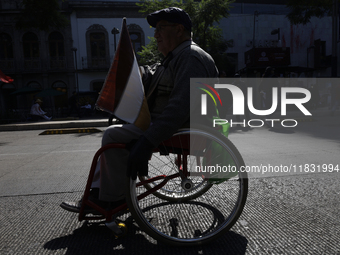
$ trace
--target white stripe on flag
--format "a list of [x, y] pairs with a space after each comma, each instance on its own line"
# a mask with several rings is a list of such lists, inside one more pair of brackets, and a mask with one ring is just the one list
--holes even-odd
[[144, 90], [141, 79], [139, 69], [136, 58], [134, 55], [134, 61], [132, 69], [127, 83], [121, 99], [115, 110], [114, 114], [119, 118], [130, 123], [134, 123], [138, 116], [143, 102], [144, 94]]

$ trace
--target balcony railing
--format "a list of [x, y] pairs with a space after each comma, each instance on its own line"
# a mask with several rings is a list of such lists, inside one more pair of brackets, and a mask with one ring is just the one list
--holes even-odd
[[13, 72], [15, 69], [15, 64], [14, 59], [7, 59], [3, 60], [3, 59], [1, 60], [0, 58], [0, 66], [2, 71], [5, 72]]
[[24, 69], [27, 70], [37, 70], [35, 71], [41, 70], [41, 65], [42, 67], [41, 62], [42, 62], [40, 58], [25, 58], [24, 61]]
[[112, 55], [109, 59], [109, 57], [103, 58], [97, 58], [99, 57], [92, 58], [82, 57], [82, 68], [85, 69], [107, 69], [111, 66], [110, 65], [113, 58]]
[[[43, 58], [25, 58], [24, 61], [16, 61], [13, 59], [0, 59], [0, 66], [2, 71], [11, 73], [16, 72], [38, 72], [46, 70], [64, 70], [68, 68], [67, 58], [64, 56], [60, 56], [56, 57], [52, 57], [41, 59]], [[113, 56], [103, 58], [94, 58], [82, 57], [81, 68], [78, 64], [78, 68], [87, 69], [108, 69], [112, 62]]]
[[64, 56], [58, 56], [56, 57], [50, 57], [50, 62], [49, 60], [50, 68], [51, 69], [65, 69], [67, 68], [67, 64], [66, 57]]
[[1, 59], [0, 62], [0, 67], [3, 72], [11, 73], [24, 71], [27, 72], [34, 71], [34, 72], [38, 71], [49, 70], [63, 70], [67, 69], [68, 65], [67, 64], [67, 60], [65, 56], [61, 56], [59, 57], [49, 57], [48, 59], [34, 58], [25, 58], [24, 61], [16, 61], [13, 59]]

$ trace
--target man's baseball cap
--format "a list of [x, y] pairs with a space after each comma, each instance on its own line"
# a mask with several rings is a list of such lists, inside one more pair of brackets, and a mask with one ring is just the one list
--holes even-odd
[[179, 8], [175, 7], [169, 7], [152, 13], [147, 16], [147, 20], [149, 24], [153, 27], [156, 27], [157, 23], [161, 20], [163, 20], [174, 23], [181, 24], [189, 31], [191, 31], [192, 25], [191, 19], [190, 18], [188, 14], [183, 10]]

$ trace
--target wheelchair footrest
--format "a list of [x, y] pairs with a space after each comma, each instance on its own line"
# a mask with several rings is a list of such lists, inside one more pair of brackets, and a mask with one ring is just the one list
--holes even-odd
[[118, 224], [114, 221], [106, 223], [105, 222], [106, 227], [107, 227], [112, 231], [113, 231], [115, 235], [119, 236], [123, 234], [123, 230], [118, 226]]

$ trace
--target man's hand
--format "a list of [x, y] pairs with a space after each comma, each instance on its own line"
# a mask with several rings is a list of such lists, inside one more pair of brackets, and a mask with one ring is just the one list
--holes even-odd
[[128, 150], [129, 148], [130, 152], [128, 160], [128, 169], [127, 173], [128, 177], [131, 177], [134, 181], [137, 177], [137, 173], [145, 177], [148, 173], [148, 161], [152, 153], [153, 148], [155, 147], [148, 139], [143, 136], [142, 136], [137, 140], [133, 140], [130, 144], [126, 145]]

